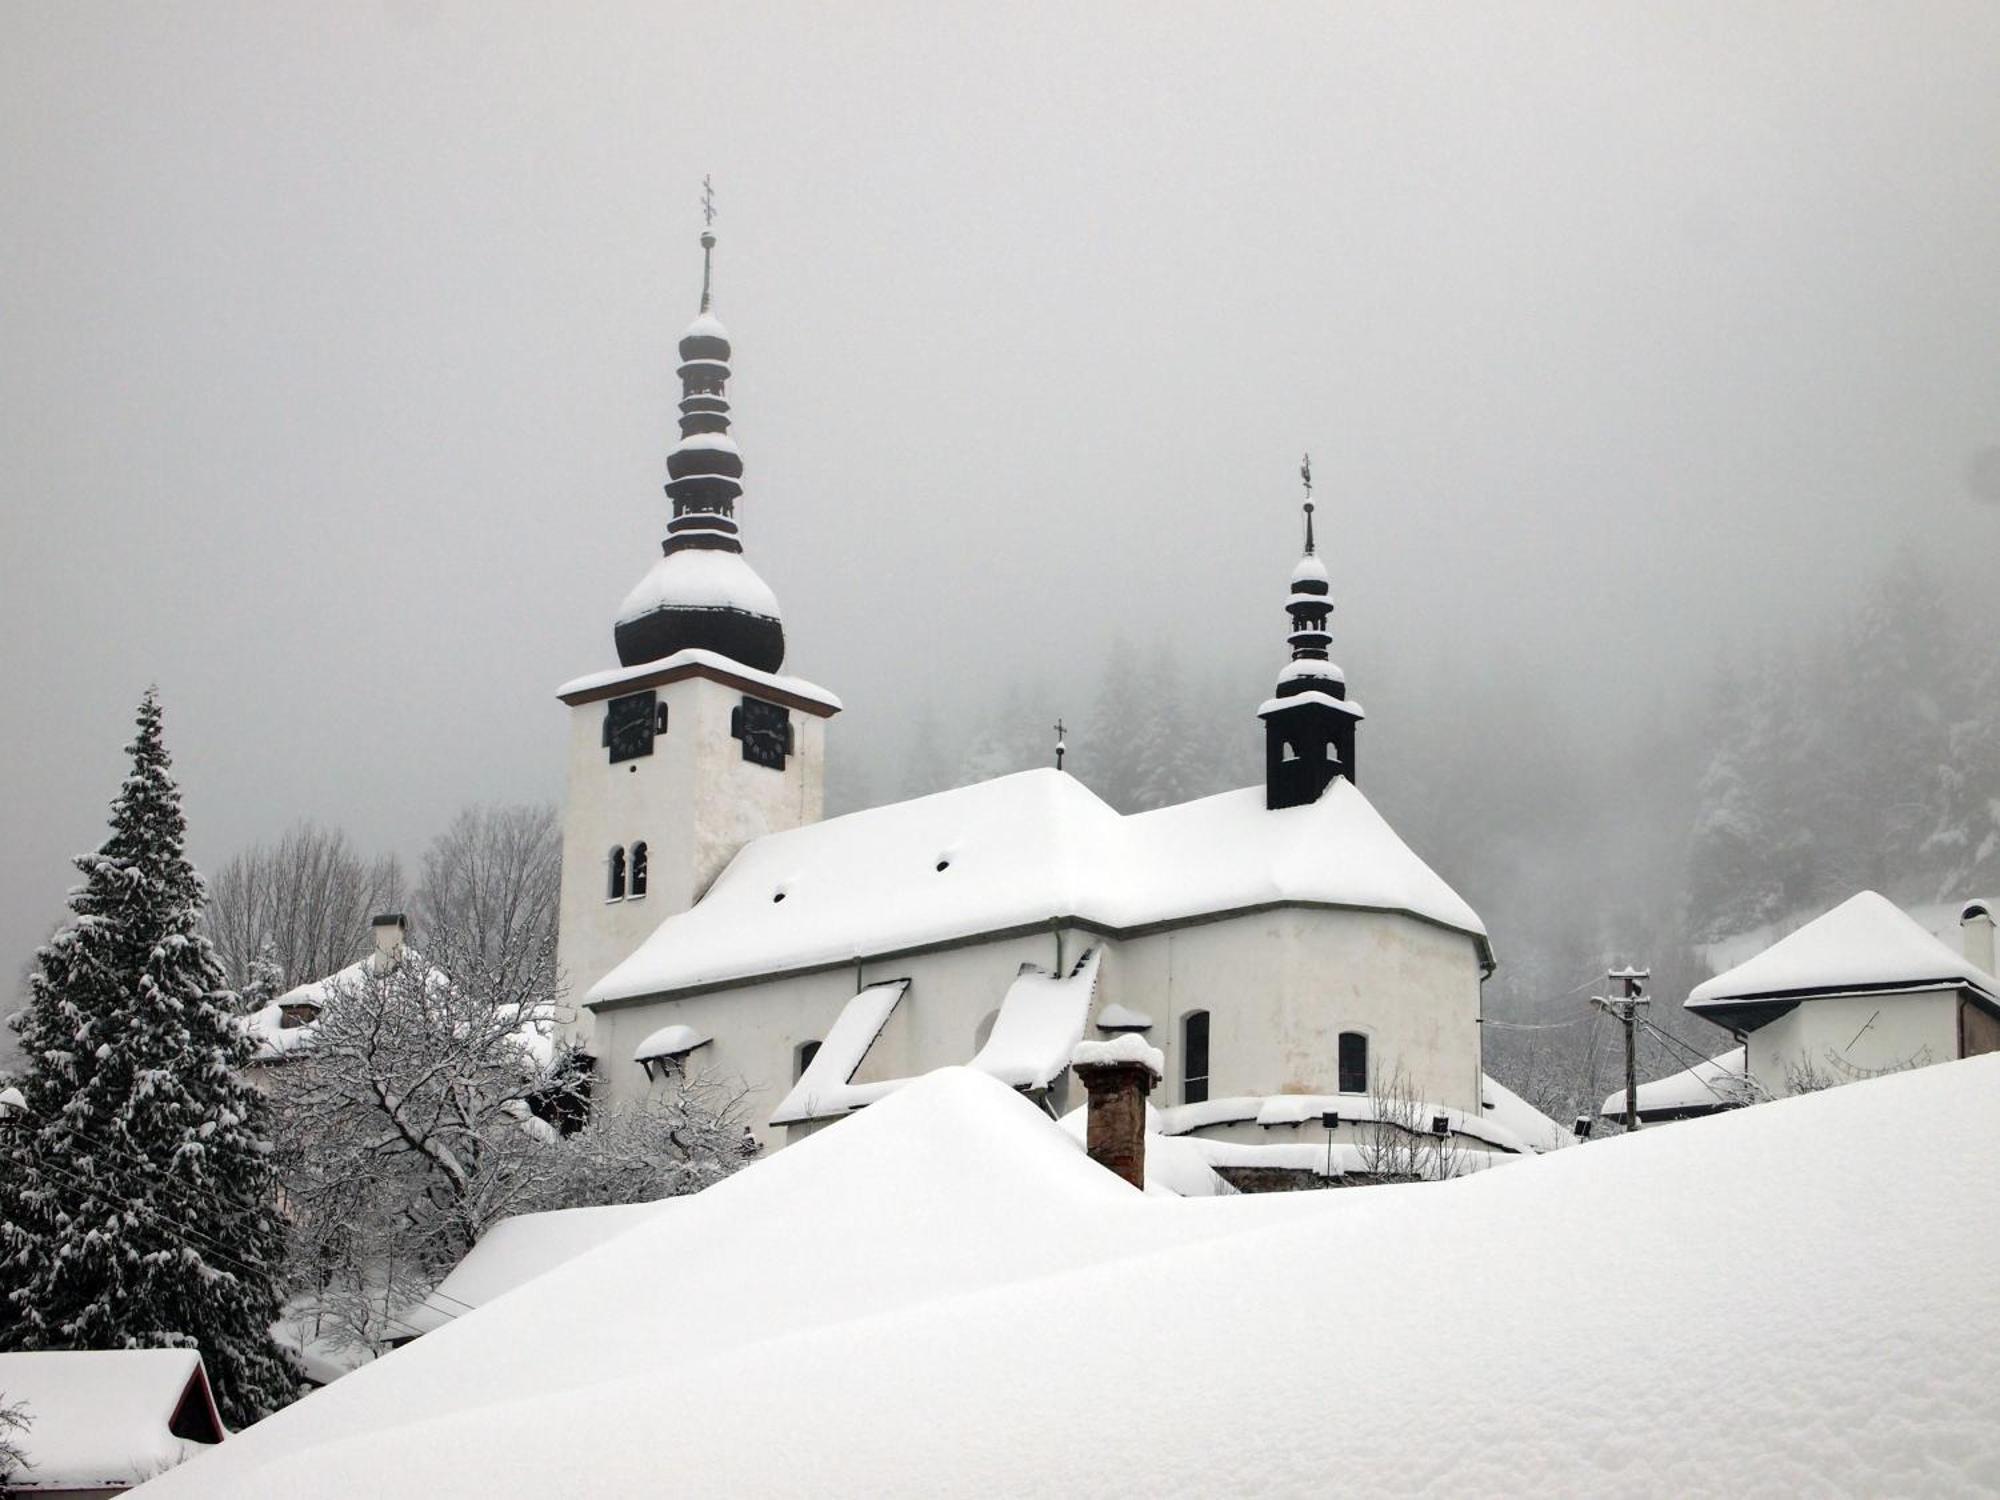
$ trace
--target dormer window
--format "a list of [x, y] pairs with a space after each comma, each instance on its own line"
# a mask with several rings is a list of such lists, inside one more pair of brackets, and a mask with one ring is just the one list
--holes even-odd
[[627, 894], [627, 858], [624, 846], [615, 846], [610, 852], [608, 864], [607, 900], [623, 900]]

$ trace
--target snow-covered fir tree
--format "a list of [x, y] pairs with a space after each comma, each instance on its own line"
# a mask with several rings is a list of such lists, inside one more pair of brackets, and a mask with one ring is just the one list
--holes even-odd
[[162, 738], [158, 697], [150, 690], [140, 705], [130, 773], [113, 804], [110, 836], [98, 851], [76, 859], [85, 880], [70, 895], [71, 919], [40, 952], [23, 1023], [25, 1116], [7, 1130], [0, 1176], [0, 1349], [199, 1348], [226, 1422], [243, 1425], [289, 1400], [296, 1389], [295, 1372], [268, 1332], [280, 1309], [276, 1281], [285, 1254], [262, 1097], [241, 1075], [251, 1051], [202, 923], [203, 886], [185, 853], [185, 822]]

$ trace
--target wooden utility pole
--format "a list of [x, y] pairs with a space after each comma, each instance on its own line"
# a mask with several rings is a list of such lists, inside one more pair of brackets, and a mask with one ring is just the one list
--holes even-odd
[[1635, 1131], [1640, 1125], [1637, 1096], [1636, 1053], [1636, 1026], [1639, 1007], [1651, 1004], [1643, 989], [1650, 978], [1650, 971], [1627, 967], [1612, 971], [1606, 977], [1620, 988], [1617, 996], [1592, 996], [1592, 1003], [1610, 1014], [1621, 1023], [1624, 1034], [1626, 1101], [1626, 1129]]

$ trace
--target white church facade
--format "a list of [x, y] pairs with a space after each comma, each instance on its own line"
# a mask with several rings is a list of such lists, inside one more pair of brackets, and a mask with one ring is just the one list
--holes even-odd
[[671, 517], [660, 556], [621, 608], [613, 633], [621, 665], [562, 686], [571, 717], [560, 939], [576, 1042], [594, 1058], [599, 1098], [617, 1106], [693, 1072], [742, 1087], [751, 1128], [768, 1149], [824, 1127], [937, 1066], [970, 1063], [1063, 1114], [1082, 1102], [1068, 1065], [1078, 1042], [1137, 1031], [1167, 1056], [1167, 1077], [1153, 1098], [1161, 1131], [1197, 1140], [1220, 1172], [1322, 1174], [1355, 1164], [1384, 1079], [1401, 1079], [1426, 1132], [1466, 1153], [1509, 1154], [1564, 1144], [1565, 1134], [1482, 1074], [1481, 987], [1494, 962], [1479, 916], [1395, 834], [1354, 782], [1360, 712], [1328, 654], [1331, 593], [1306, 504], [1306, 550], [1289, 580], [1290, 656], [1261, 712], [1267, 745], [1265, 785], [1125, 817], [1059, 769], [1036, 770], [826, 820], [820, 816], [828, 729], [842, 705], [828, 690], [784, 674], [785, 637], [776, 598], [745, 560], [737, 516], [744, 464], [729, 431], [730, 339], [709, 306], [713, 231], [705, 231], [702, 312], [680, 342], [680, 438], [667, 459]]

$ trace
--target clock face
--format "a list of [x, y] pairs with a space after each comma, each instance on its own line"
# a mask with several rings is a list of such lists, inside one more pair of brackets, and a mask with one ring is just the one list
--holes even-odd
[[653, 753], [657, 719], [656, 692], [648, 691], [613, 699], [607, 706], [602, 739], [612, 763], [636, 759]]
[[781, 706], [746, 697], [735, 715], [735, 730], [742, 743], [743, 759], [755, 764], [782, 770], [792, 747], [792, 731], [789, 712]]

